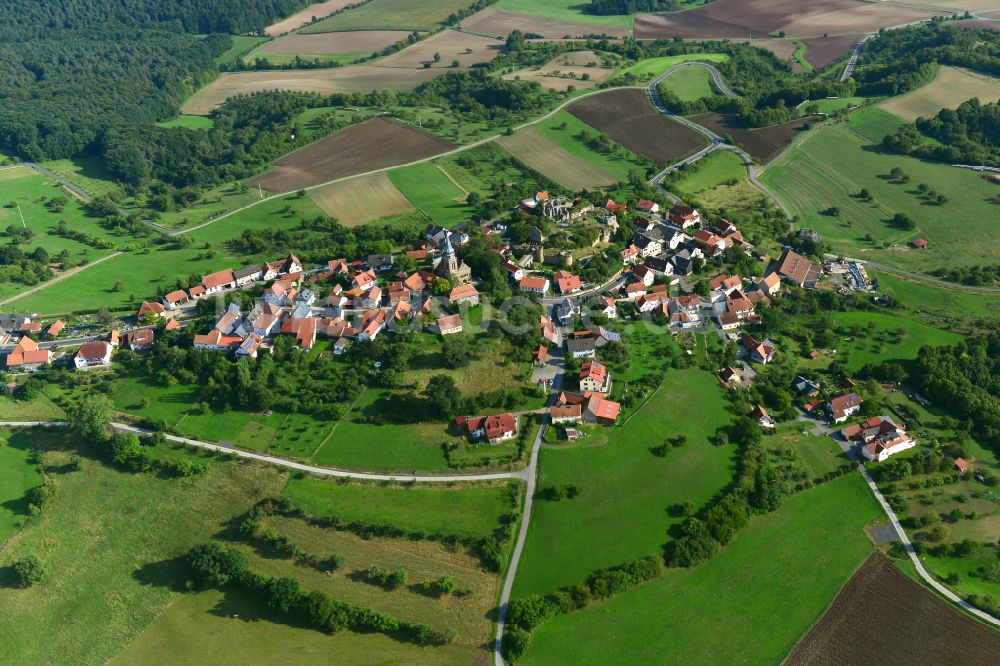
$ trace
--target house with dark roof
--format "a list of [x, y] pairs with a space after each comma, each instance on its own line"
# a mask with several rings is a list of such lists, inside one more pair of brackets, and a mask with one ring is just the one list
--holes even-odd
[[111, 358], [113, 349], [110, 343], [102, 341], [95, 342], [87, 342], [81, 345], [74, 357], [74, 364], [77, 370], [100, 367], [107, 367], [111, 365]]
[[237, 286], [243, 286], [252, 282], [263, 279], [263, 266], [259, 264], [253, 264], [233, 271], [233, 275]]
[[864, 400], [854, 392], [833, 398], [828, 401], [826, 406], [832, 420], [835, 423], [846, 421], [848, 417], [859, 411]]
[[772, 266], [770, 272], [776, 273], [780, 279], [784, 280], [806, 289], [814, 288], [822, 272], [822, 267], [786, 247]]
[[571, 338], [566, 341], [567, 352], [575, 358], [593, 358], [596, 354], [596, 341], [592, 338]]

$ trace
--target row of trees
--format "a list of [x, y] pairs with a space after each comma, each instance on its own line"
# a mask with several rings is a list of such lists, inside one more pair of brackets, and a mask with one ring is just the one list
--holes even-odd
[[[949, 164], [960, 163], [1000, 167], [1000, 106], [996, 103], [981, 104], [976, 98], [964, 102], [956, 109], [942, 109], [937, 115], [930, 118], [919, 118], [915, 123], [903, 126], [893, 134], [885, 135], [881, 145], [890, 152], [912, 155]], [[924, 140], [924, 136], [935, 138], [937, 142], [931, 143]]]

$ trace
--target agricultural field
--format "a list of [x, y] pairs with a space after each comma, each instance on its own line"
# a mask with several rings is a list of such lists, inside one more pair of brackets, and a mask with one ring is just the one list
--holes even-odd
[[501, 146], [526, 165], [553, 180], [569, 190], [574, 191], [609, 186], [617, 182], [615, 178], [598, 167], [581, 158], [566, 151], [533, 127], [519, 129], [514, 135], [501, 137], [498, 142]]
[[[502, 40], [459, 32], [451, 29], [446, 29], [375, 62], [379, 67], [420, 69], [429, 68], [435, 69], [454, 68], [454, 63], [458, 62], [460, 67], [465, 68], [492, 61], [506, 49]], [[435, 61], [435, 55], [440, 57]]]
[[289, 90], [327, 94], [338, 92], [370, 92], [379, 90], [410, 91], [422, 83], [441, 74], [440, 70], [428, 69], [400, 69], [367, 65], [357, 65], [327, 69], [285, 70], [223, 73], [211, 83], [199, 90], [185, 102], [181, 109], [182, 113], [192, 115], [207, 115], [216, 107], [232, 96], [272, 90]]
[[831, 35], [824, 37], [807, 37], [800, 40], [805, 47], [805, 58], [814, 68], [822, 70], [839, 60], [848, 56], [853, 50], [863, 35]]
[[591, 96], [571, 104], [567, 109], [574, 116], [634, 152], [646, 156], [657, 164], [666, 164], [696, 152], [705, 142], [701, 135], [664, 117], [649, 103], [644, 90], [626, 89], [613, 91]]
[[423, 2], [415, 3], [409, 0], [372, 0], [353, 9], [316, 22], [300, 31], [305, 34], [357, 30], [386, 30], [429, 31], [438, 27], [453, 13], [468, 6], [468, 0], [443, 0], [432, 3]]
[[[585, 37], [591, 35], [606, 35], [610, 37], [626, 37], [632, 32], [626, 27], [588, 23], [577, 20], [567, 20], [555, 18], [546, 18], [508, 11], [492, 6], [474, 14], [462, 22], [462, 30], [476, 34], [500, 38], [504, 38], [515, 30], [541, 36], [548, 39], [561, 39], [565, 37]], [[578, 13], [577, 17], [609, 19], [620, 19], [624, 17], [603, 16], [599, 17]], [[535, 3], [531, 5], [536, 11], [548, 9]], [[557, 0], [561, 3], [566, 0]]]
[[564, 110], [545, 120], [534, 125], [533, 128], [564, 150], [579, 158], [588, 162], [614, 178], [618, 182], [627, 181], [629, 172], [634, 170], [643, 173], [653, 165], [648, 159], [633, 152], [599, 134], [591, 127], [572, 114]]
[[354, 226], [376, 219], [413, 210], [413, 205], [395, 186], [385, 172], [381, 172], [324, 185], [310, 191], [309, 196], [324, 212], [346, 226]]
[[685, 12], [640, 15], [635, 18], [635, 38], [640, 39], [653, 39], [679, 37], [694, 39], [746, 38], [751, 27], [754, 35], [785, 33], [792, 37], [811, 37], [827, 33], [857, 35], [873, 31], [881, 27], [895, 26], [928, 18], [939, 12], [902, 6], [874, 5], [858, 0], [834, 0], [822, 3], [804, 3], [793, 0], [720, 0]]
[[312, 515], [339, 518], [345, 521], [398, 526], [410, 531], [421, 531], [431, 534], [452, 534], [464, 537], [481, 538], [492, 536], [512, 507], [507, 486], [501, 483], [455, 487], [438, 484], [415, 486], [392, 486], [358, 483], [349, 483], [306, 476], [290, 478], [283, 493], [297, 507]]
[[574, 0], [500, 0], [494, 6], [499, 10], [528, 15], [534, 17], [556, 21], [592, 23], [596, 26], [606, 26], [620, 28], [630, 28], [632, 23], [632, 17], [627, 15], [598, 15], [589, 13], [584, 10], [586, 6]]
[[715, 92], [712, 84], [711, 73], [703, 67], [688, 66], [674, 72], [664, 79], [661, 85], [668, 89], [682, 101], [691, 102], [706, 97], [712, 96]]
[[[662, 552], [668, 528], [682, 520], [671, 517], [667, 510], [672, 504], [688, 500], [700, 507], [732, 481], [733, 447], [716, 447], [708, 439], [729, 420], [721, 390], [712, 376], [700, 370], [669, 371], [664, 384], [627, 424], [606, 432], [599, 430], [576, 443], [547, 444], [541, 453], [539, 488], [573, 482], [580, 487], [580, 495], [567, 501], [537, 500], [534, 505], [527, 539], [512, 598], [549, 591], [583, 581], [594, 570]], [[687, 436], [688, 442], [662, 459], [654, 456], [648, 449], [679, 433]]]
[[883, 293], [894, 298], [903, 304], [909, 310], [908, 317], [912, 319], [916, 318], [939, 327], [964, 326], [971, 323], [978, 328], [986, 328], [995, 324], [1000, 318], [1000, 296], [993, 294], [984, 294], [917, 282], [894, 275], [884, 271], [873, 271]]
[[23, 525], [28, 515], [28, 503], [25, 497], [30, 489], [42, 483], [42, 477], [32, 460], [32, 439], [26, 433], [9, 429], [0, 434], [0, 547]]
[[357, 0], [325, 0], [309, 6], [305, 9], [269, 26], [265, 30], [266, 35], [273, 37], [288, 33], [327, 17], [336, 12], [357, 3]]
[[729, 137], [753, 157], [762, 163], [766, 163], [773, 159], [802, 132], [809, 121], [808, 119], [798, 119], [782, 124], [759, 128], [747, 128], [734, 114], [711, 112], [690, 117], [691, 120], [711, 130], [724, 138]]
[[853, 473], [792, 496], [776, 512], [756, 518], [710, 561], [692, 569], [668, 569], [657, 579], [580, 612], [558, 616], [536, 629], [521, 664], [545, 664], [563, 660], [581, 664], [602, 664], [621, 659], [632, 663], [656, 663], [666, 654], [677, 663], [779, 663], [821, 614], [859, 565], [874, 549], [863, 528], [884, 515], [859, 475]]
[[967, 100], [977, 98], [984, 104], [1000, 100], [1000, 78], [957, 67], [940, 66], [936, 76], [928, 83], [909, 93], [888, 99], [880, 104], [880, 108], [908, 121], [912, 121], [920, 117], [932, 117], [944, 108], [954, 109]]
[[309, 59], [319, 57], [322, 61], [353, 59], [371, 54], [394, 44], [406, 38], [410, 33], [403, 31], [373, 31], [362, 31], [308, 34], [297, 33], [268, 42], [248, 56], [247, 60], [251, 61], [258, 57], [264, 57], [273, 63], [280, 64], [293, 60], [296, 55]]
[[574, 51], [563, 54], [540, 66], [517, 70], [504, 74], [502, 78], [537, 82], [544, 88], [559, 91], [566, 91], [571, 87], [578, 90], [592, 89], [615, 73], [614, 68], [602, 65], [601, 57], [592, 51]]
[[451, 144], [430, 134], [397, 122], [381, 118], [376, 118], [346, 128], [284, 156], [273, 163], [275, 169], [248, 181], [255, 185], [259, 183], [267, 190], [281, 192], [314, 186], [325, 182], [425, 159], [450, 150]]
[[696, 194], [726, 184], [733, 184], [745, 178], [747, 174], [746, 168], [741, 158], [733, 152], [725, 150], [716, 150], [683, 170], [684, 176], [679, 180], [670, 184], [670, 188], [686, 194]]
[[[797, 644], [785, 663], [791, 666], [806, 666], [863, 661], [874, 655], [892, 655], [884, 663], [972, 663], [989, 661], [1000, 647], [1000, 635], [930, 593], [898, 570], [884, 557], [873, 555], [858, 570], [839, 594], [820, 620]], [[848, 618], [896, 616], [901, 609], [906, 609], [906, 622], [891, 622], [887, 626], [844, 620]]]
[[877, 144], [881, 142], [886, 135], [893, 133], [906, 124], [904, 120], [876, 106], [870, 106], [849, 115], [846, 127], [863, 139], [867, 142]]
[[433, 163], [425, 163], [388, 171], [388, 178], [409, 202], [436, 223], [445, 226], [451, 226], [461, 221], [470, 219], [475, 212], [475, 207], [469, 206], [464, 202], [470, 193], [461, 188], [442, 165]]
[[226, 51], [218, 56], [215, 61], [215, 65], [228, 65], [236, 61], [239, 57], [248, 52], [258, 45], [267, 41], [267, 39], [263, 37], [244, 35], [231, 35], [232, 46]]
[[[992, 244], [980, 241], [992, 232], [998, 206], [990, 200], [997, 195], [997, 187], [973, 172], [903, 156], [886, 155], [844, 126], [827, 126], [808, 136], [780, 156], [763, 174], [762, 183], [773, 189], [799, 219], [802, 226], [815, 228], [836, 252], [923, 272], [946, 266], [964, 266], [996, 263], [997, 253]], [[897, 212], [908, 216], [916, 222], [916, 230], [897, 229], [890, 221]], [[944, 204], [931, 203], [917, 188], [922, 184], [947, 198]], [[920, 251], [908, 249], [907, 243], [914, 238], [927, 238], [929, 247]], [[901, 168], [908, 178], [908, 183], [894, 182], [888, 175], [892, 168]], [[869, 202], [858, 195], [862, 189], [867, 189], [872, 198]]]

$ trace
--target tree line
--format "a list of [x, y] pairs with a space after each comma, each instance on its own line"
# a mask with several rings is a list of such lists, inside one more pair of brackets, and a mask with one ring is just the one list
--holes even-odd
[[[897, 154], [912, 155], [926, 159], [950, 164], [959, 163], [1000, 167], [1000, 105], [993, 103], [981, 104], [977, 97], [964, 102], [956, 109], [943, 109], [931, 118], [918, 118], [916, 122], [903, 126], [893, 134], [886, 135], [881, 142], [884, 149]], [[926, 141], [924, 137], [936, 139], [934, 143]]]

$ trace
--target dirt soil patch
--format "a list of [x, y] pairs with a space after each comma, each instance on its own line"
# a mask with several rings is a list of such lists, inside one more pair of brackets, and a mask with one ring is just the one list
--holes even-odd
[[941, 600], [899, 571], [882, 555], [872, 555], [859, 569], [841, 591], [819, 621], [798, 643], [783, 663], [787, 666], [842, 666], [846, 664], [878, 663], [884, 666], [909, 666], [913, 664], [991, 664], [1000, 650], [1000, 634], [972, 619]]
[[983, 104], [1000, 100], [1000, 78], [990, 76], [965, 69], [947, 66], [942, 66], [933, 80], [921, 87], [904, 95], [887, 100], [879, 105], [883, 109], [910, 122], [920, 117], [930, 117], [936, 115], [943, 107], [953, 109], [968, 100], [977, 96]]
[[712, 112], [689, 117], [690, 119], [724, 137], [729, 136], [738, 145], [763, 163], [767, 163], [781, 152], [803, 128], [809, 122], [809, 118], [802, 118], [782, 124], [761, 128], [748, 128], [733, 114]]
[[664, 117], [650, 103], [643, 89], [624, 89], [590, 96], [567, 107], [569, 112], [584, 122], [636, 153], [644, 155], [660, 165], [668, 164], [694, 153], [705, 145], [705, 140], [701, 135]]
[[310, 34], [296, 33], [267, 43], [256, 52], [259, 53], [271, 53], [313, 55], [344, 53], [370, 54], [379, 51], [408, 37], [411, 33], [404, 31], [372, 30]]
[[585, 37], [593, 35], [606, 35], [610, 37], [624, 37], [629, 35], [628, 29], [569, 21], [563, 21], [548, 19], [505, 11], [494, 8], [488, 8], [475, 14], [462, 22], [461, 28], [466, 31], [504, 39], [514, 30], [540, 35], [545, 38], [559, 39], [565, 37]]
[[498, 142], [519, 160], [568, 189], [574, 191], [612, 185], [617, 181], [603, 170], [570, 153], [550, 140], [532, 126], [518, 131], [512, 136], [501, 137]]
[[638, 15], [635, 20], [635, 35], [637, 39], [670, 38], [676, 36], [688, 38], [746, 38], [751, 27], [754, 34], [762, 35], [784, 31], [790, 36], [799, 37], [817, 36], [826, 33], [834, 34], [870, 32], [880, 27], [888, 27], [930, 17], [938, 12], [894, 5], [870, 3], [859, 0], [720, 0], [688, 11], [666, 14]]
[[273, 163], [274, 169], [260, 176], [248, 179], [247, 183], [260, 186], [272, 192], [286, 192], [378, 169], [401, 165], [446, 152], [454, 147], [444, 140], [411, 127], [383, 118], [375, 118], [342, 130], [280, 158]]
[[[400, 51], [374, 62], [375, 66], [414, 69], [424, 68], [426, 62], [434, 68], [451, 68], [454, 61], [458, 61], [462, 68], [491, 61], [505, 50], [505, 42], [497, 39], [459, 32], [454, 30], [446, 29], [426, 39], [411, 45]], [[441, 56], [438, 62], [434, 61], [435, 52]]]
[[182, 113], [193, 115], [206, 115], [231, 96], [270, 90], [290, 90], [328, 94], [336, 92], [369, 92], [382, 90], [411, 91], [422, 83], [441, 74], [441, 70], [429, 69], [402, 69], [369, 65], [360, 65], [329, 69], [295, 70], [225, 73], [187, 100], [182, 108]]
[[835, 61], [848, 55], [862, 38], [861, 34], [854, 35], [839, 35], [826, 37], [808, 38], [801, 40], [806, 46], [805, 59], [817, 69], [823, 69]]
[[415, 209], [412, 204], [393, 184], [384, 171], [324, 186], [310, 191], [309, 196], [322, 210], [345, 226], [353, 226], [390, 215], [406, 212]]
[[322, 19], [346, 7], [357, 4], [360, 0], [326, 0], [326, 1], [315, 4], [265, 29], [265, 33], [269, 36], [275, 36], [284, 34], [309, 24], [316, 20]]
[[753, 41], [753, 46], [767, 50], [771, 52], [780, 59], [789, 61], [793, 58], [797, 45], [793, 41], [786, 39], [762, 39]]

